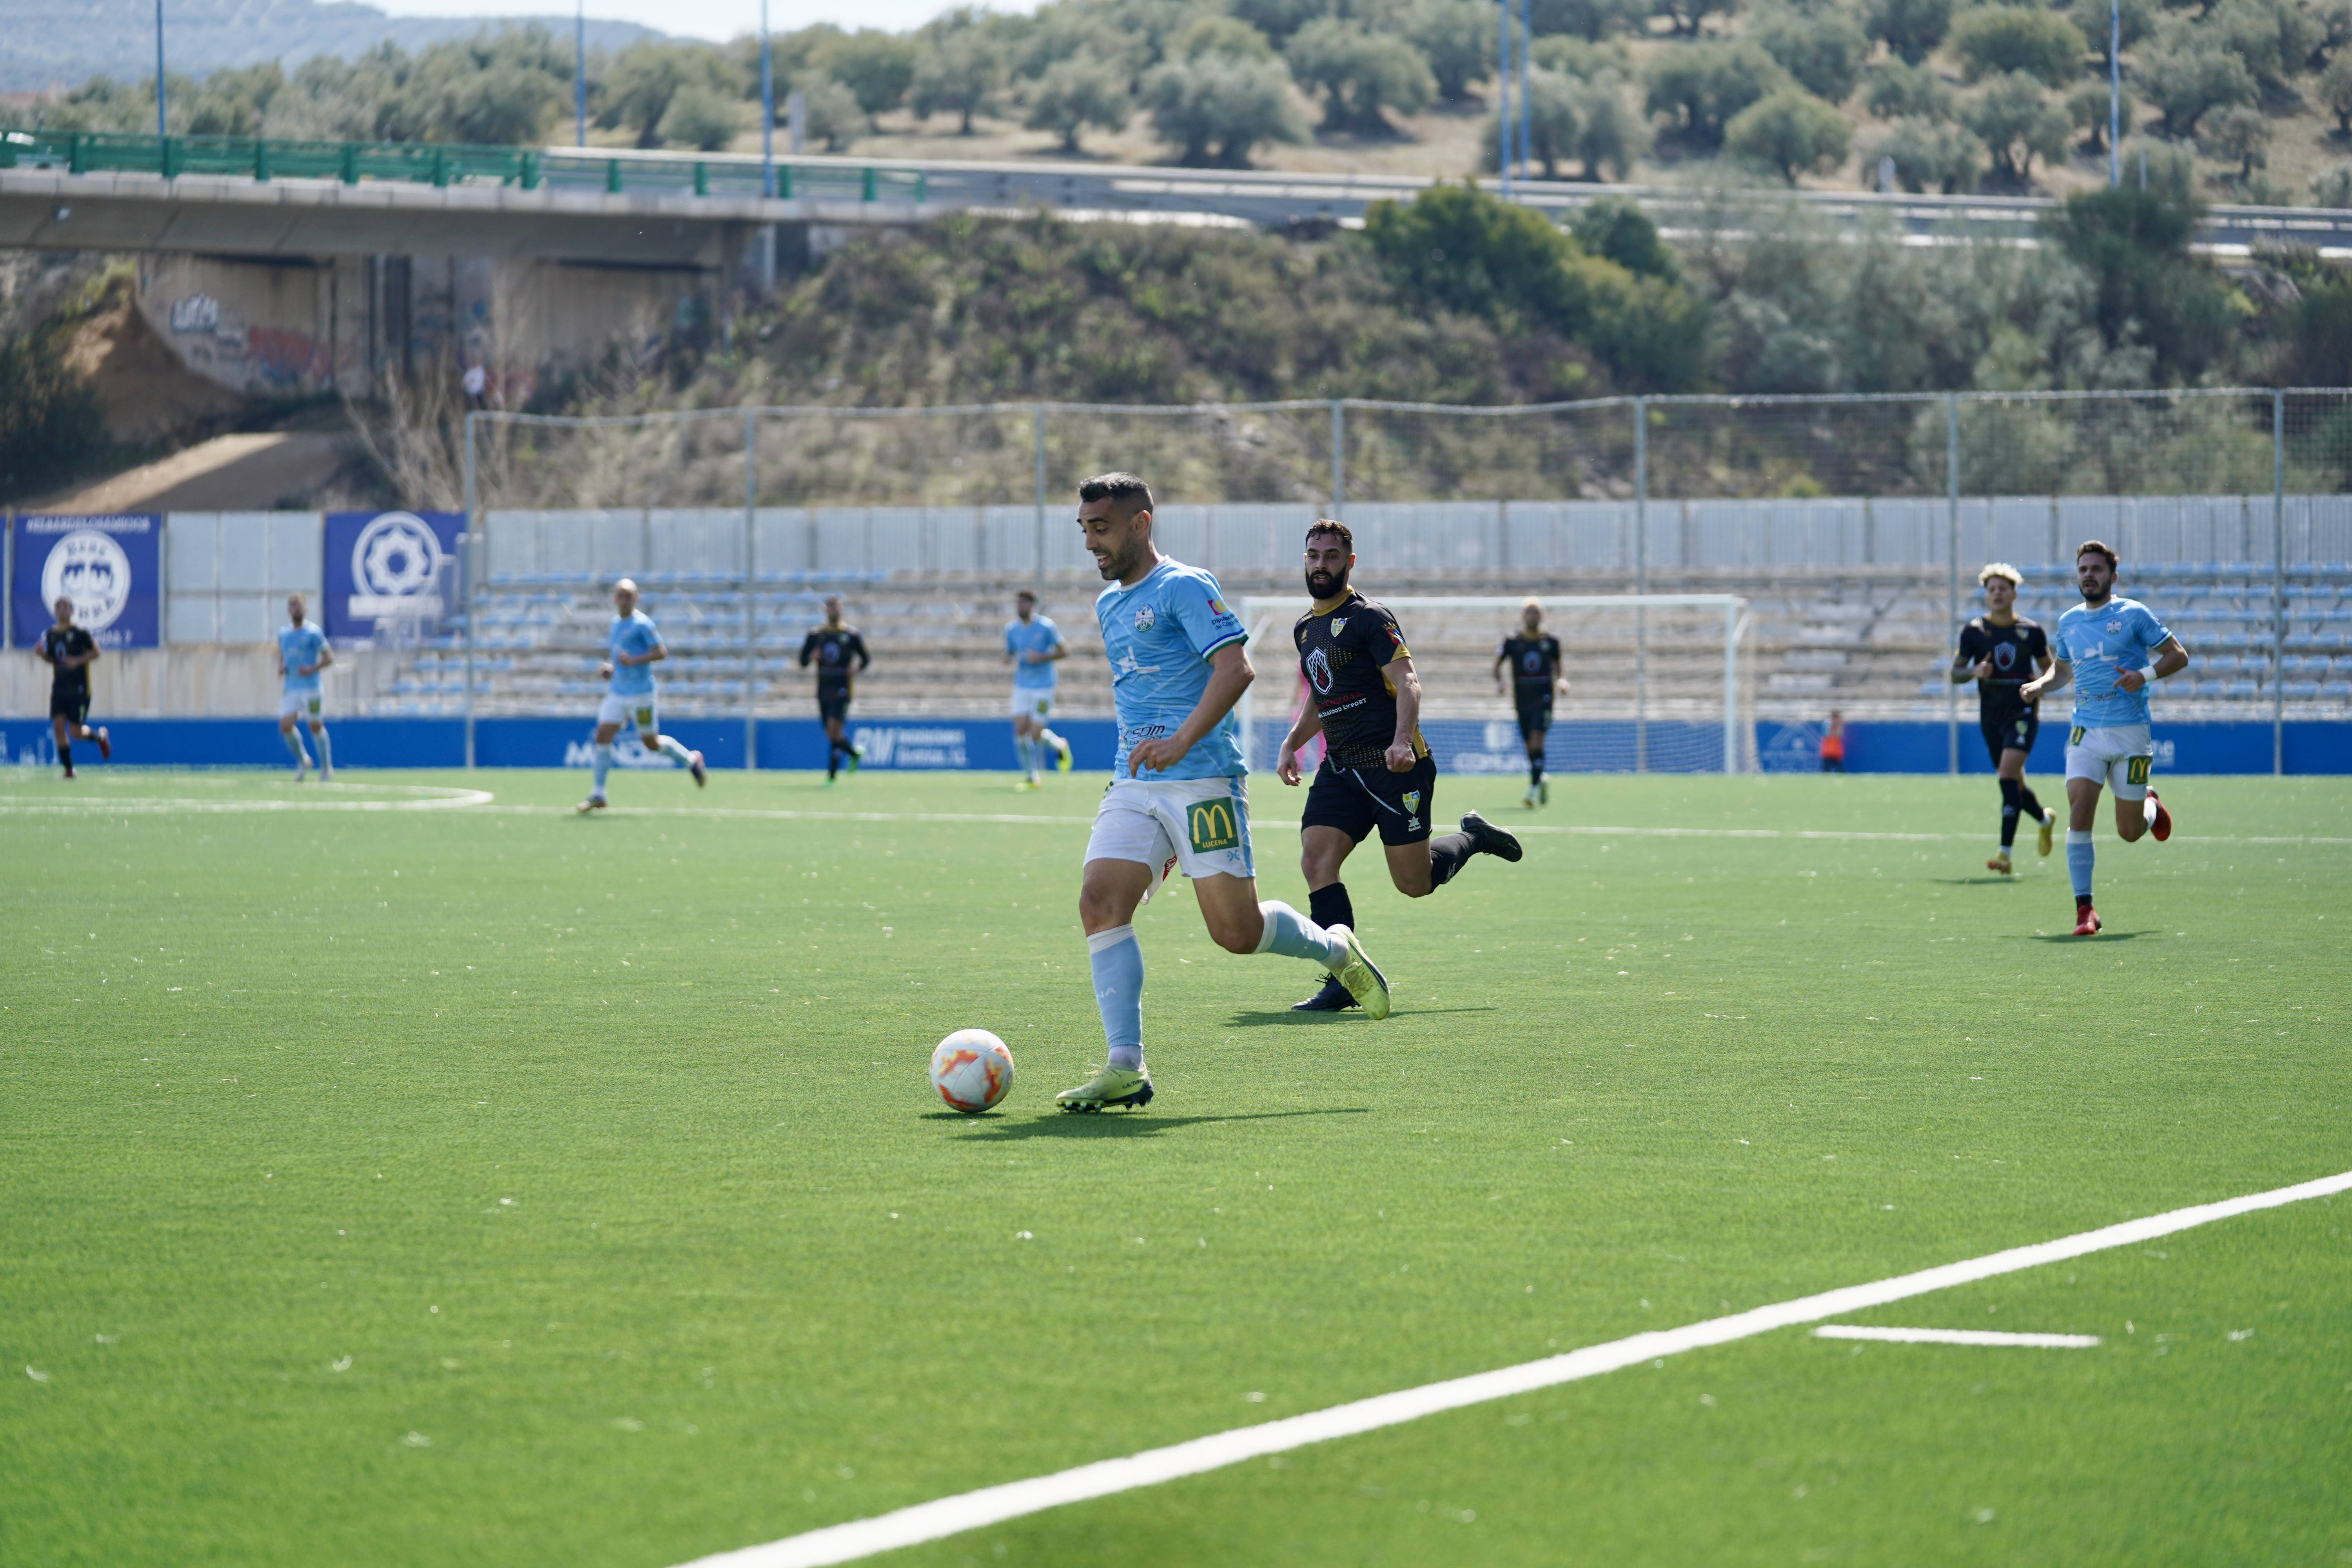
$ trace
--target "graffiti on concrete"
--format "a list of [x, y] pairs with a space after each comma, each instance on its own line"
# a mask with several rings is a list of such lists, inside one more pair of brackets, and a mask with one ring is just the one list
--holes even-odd
[[218, 302], [207, 294], [198, 293], [174, 301], [170, 311], [171, 330], [176, 333], [210, 332], [217, 328], [220, 315]]
[[329, 346], [299, 330], [248, 324], [237, 311], [225, 309], [210, 295], [198, 292], [173, 301], [168, 312], [169, 325], [183, 362], [207, 377], [240, 390], [285, 393], [315, 390], [332, 384], [333, 368]]

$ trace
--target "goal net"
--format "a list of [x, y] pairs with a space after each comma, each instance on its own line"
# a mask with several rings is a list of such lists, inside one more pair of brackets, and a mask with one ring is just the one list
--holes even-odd
[[[1556, 695], [1545, 756], [1547, 772], [1724, 773], [1758, 771], [1747, 599], [1727, 595], [1542, 596], [1543, 630], [1559, 640], [1569, 691]], [[1420, 729], [1442, 773], [1517, 773], [1527, 766], [1507, 669], [1503, 672], [1504, 694], [1496, 693], [1496, 659], [1502, 640], [1518, 628], [1527, 596], [1382, 596], [1404, 633], [1423, 693]], [[1294, 623], [1312, 606], [1305, 596], [1255, 596], [1241, 601], [1257, 676], [1237, 710], [1251, 768], [1270, 772], [1284, 737], [1307, 703], [1307, 688], [1295, 658]], [[1319, 737], [1302, 754], [1308, 766], [1320, 760]]]

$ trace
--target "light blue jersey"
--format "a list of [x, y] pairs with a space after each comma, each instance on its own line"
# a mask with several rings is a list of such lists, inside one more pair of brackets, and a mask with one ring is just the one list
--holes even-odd
[[1043, 657], [1063, 642], [1053, 621], [1034, 614], [1026, 624], [1016, 618], [1008, 624], [1004, 632], [1004, 651], [1014, 658], [1013, 684], [1017, 688], [1051, 691], [1056, 684], [1055, 662], [1040, 658], [1034, 663], [1022, 658], [1023, 653]]
[[[1172, 734], [1199, 703], [1211, 674], [1209, 657], [1221, 647], [1245, 640], [1246, 633], [1211, 574], [1165, 558], [1132, 588], [1113, 584], [1100, 594], [1096, 605], [1106, 654], [1113, 668], [1113, 695], [1119, 725], [1115, 774], [1136, 745]], [[1187, 779], [1238, 776], [1246, 773], [1235, 716], [1229, 710], [1173, 767], [1151, 778]]]
[[2145, 670], [2152, 665], [2151, 652], [2172, 636], [2144, 604], [2116, 595], [2095, 610], [2080, 604], [2061, 614], [2051, 647], [2053, 658], [2069, 664], [2075, 692], [2072, 723], [2080, 728], [2100, 728], [2149, 723], [2148, 687], [2126, 692], [2116, 684], [2124, 670]]
[[612, 695], [623, 697], [646, 696], [655, 692], [655, 678], [651, 662], [623, 665], [620, 655], [625, 654], [640, 658], [662, 644], [652, 620], [640, 609], [625, 616], [614, 616], [608, 633], [608, 659], [614, 667], [609, 689]]
[[315, 667], [308, 676], [299, 672], [303, 666], [316, 666], [324, 656], [328, 644], [327, 637], [314, 625], [307, 622], [299, 626], [289, 625], [277, 635], [278, 647], [284, 668], [284, 689], [288, 691], [316, 691], [321, 688], [321, 674]]

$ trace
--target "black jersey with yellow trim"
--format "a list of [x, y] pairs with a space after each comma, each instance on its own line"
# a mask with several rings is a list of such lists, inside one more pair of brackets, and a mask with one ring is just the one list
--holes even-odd
[[[1396, 689], [1385, 668], [1395, 660], [1412, 657], [1394, 616], [1386, 607], [1352, 590], [1341, 603], [1328, 611], [1300, 616], [1293, 630], [1300, 663], [1321, 721], [1328, 758], [1338, 767], [1380, 767], [1397, 733]], [[1416, 725], [1410, 735], [1416, 759], [1429, 754]]]

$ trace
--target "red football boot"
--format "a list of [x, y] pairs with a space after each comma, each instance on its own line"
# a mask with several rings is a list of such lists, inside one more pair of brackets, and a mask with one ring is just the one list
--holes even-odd
[[2152, 837], [2158, 842], [2168, 841], [2171, 833], [2173, 825], [2170, 814], [2161, 804], [2155, 790], [2151, 787], [2147, 797], [2153, 809], [2153, 814], [2149, 820], [2149, 827]]
[[93, 731], [93, 738], [98, 747], [102, 761], [110, 760], [110, 745], [108, 731], [103, 726]]
[[2094, 908], [2086, 903], [2078, 907], [2078, 919], [2074, 933], [2078, 936], [2096, 935], [2102, 930], [2102, 923]]

